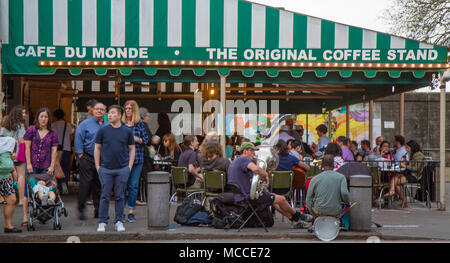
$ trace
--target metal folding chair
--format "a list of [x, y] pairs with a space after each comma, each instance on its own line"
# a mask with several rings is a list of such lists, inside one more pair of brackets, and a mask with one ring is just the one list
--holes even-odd
[[[238, 233], [246, 225], [253, 216], [257, 216], [256, 217], [259, 222], [264, 228], [266, 232], [269, 232], [267, 228], [257, 213], [257, 211], [252, 205], [249, 199], [247, 197], [244, 201], [246, 206], [246, 209], [240, 214], [234, 220], [230, 225], [230, 229], [236, 222], [240, 222], [244, 221], [241, 225], [238, 230]], [[227, 183], [225, 192], [230, 192], [245, 195], [237, 184]], [[244, 218], [244, 215], [250, 210], [251, 210], [251, 214], [246, 218]]]

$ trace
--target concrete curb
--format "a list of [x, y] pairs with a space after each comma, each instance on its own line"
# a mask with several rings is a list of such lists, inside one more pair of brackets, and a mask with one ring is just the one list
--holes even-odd
[[[44, 243], [48, 242], [52, 243], [61, 242], [65, 243], [69, 237], [74, 236], [78, 237], [81, 242], [102, 242], [133, 241], [159, 241], [168, 240], [172, 241], [195, 240], [208, 240], [217, 239], [221, 240], [234, 239], [250, 239], [254, 240], [283, 239], [288, 243], [290, 239], [305, 239], [318, 240], [313, 234], [307, 232], [285, 233], [263, 233], [252, 233], [238, 232], [235, 230], [213, 233], [169, 233], [166, 231], [150, 231], [131, 233], [117, 233], [115, 232], [103, 234], [95, 233], [82, 234], [78, 233], [53, 234], [49, 235], [26, 235], [26, 233], [8, 235], [4, 234], [0, 235], [0, 242], [5, 243], [21, 243], [25, 242], [34, 243]], [[405, 240], [412, 241], [416, 240], [429, 241], [450, 241], [446, 239], [442, 239], [418, 237], [410, 237], [391, 235], [383, 235], [375, 230], [368, 232], [341, 232], [336, 240], [364, 240], [372, 236], [376, 236], [382, 240], [394, 241], [399, 240]]]

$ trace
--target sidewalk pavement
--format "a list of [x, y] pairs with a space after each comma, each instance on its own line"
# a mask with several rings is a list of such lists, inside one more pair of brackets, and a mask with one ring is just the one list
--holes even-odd
[[[112, 221], [114, 217], [114, 201], [110, 206], [110, 220], [105, 233], [96, 233], [98, 222], [93, 216], [94, 210], [93, 206], [87, 206], [88, 220], [79, 221], [76, 207], [77, 199], [76, 195], [73, 191], [70, 195], [62, 197], [69, 214], [67, 218], [61, 217], [62, 230], [53, 230], [53, 221], [49, 220], [46, 224], [35, 223], [36, 231], [27, 231], [26, 227], [22, 227], [23, 232], [18, 234], [5, 234], [0, 231], [0, 242], [66, 242], [69, 236], [77, 236], [83, 242], [149, 241], [165, 241], [169, 240], [182, 242], [188, 240], [209, 240], [213, 239], [220, 240], [234, 239], [257, 240], [282, 240], [287, 243], [291, 239], [305, 239], [318, 240], [312, 233], [308, 233], [306, 229], [293, 229], [290, 221], [276, 213], [274, 226], [267, 233], [261, 228], [247, 228], [238, 233], [236, 229], [227, 230], [217, 229], [210, 227], [189, 227], [176, 224], [173, 219], [177, 207], [171, 206], [169, 230], [148, 230], [147, 225], [147, 206], [138, 206], [136, 212], [137, 223], [124, 223], [126, 231], [121, 233], [116, 232]], [[405, 209], [394, 206], [390, 209], [372, 209], [372, 217], [373, 221], [384, 226], [378, 229], [374, 224], [370, 232], [341, 231], [336, 240], [343, 240], [347, 242], [366, 240], [369, 236], [376, 236], [385, 241], [419, 241], [450, 241], [450, 213], [448, 204], [447, 211], [438, 211], [436, 203], [432, 203], [432, 208], [426, 208], [425, 203], [410, 203], [410, 207]], [[23, 217], [23, 207], [16, 206], [13, 224], [19, 228]], [[0, 230], [4, 228], [3, 219], [3, 209], [0, 208], [1, 226]], [[449, 204], [450, 199], [447, 193], [446, 203]], [[447, 184], [447, 189], [450, 190], [450, 184]]]

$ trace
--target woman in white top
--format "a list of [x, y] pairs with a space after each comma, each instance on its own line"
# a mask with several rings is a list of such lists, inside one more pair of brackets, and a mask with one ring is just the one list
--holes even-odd
[[328, 130], [326, 126], [322, 124], [316, 127], [317, 134], [319, 137], [318, 141], [318, 145], [313, 144], [312, 147], [315, 153], [316, 157], [321, 157], [323, 154], [323, 152], [329, 143], [331, 143], [331, 141], [329, 137], [326, 134]]
[[[23, 137], [25, 133], [25, 129], [26, 109], [22, 105], [14, 106], [7, 116], [3, 119], [1, 128], [0, 135], [14, 138], [16, 142], [15, 149], [13, 153], [13, 161], [15, 161], [15, 176], [14, 176], [17, 181], [17, 185], [19, 194], [19, 206], [23, 206], [25, 187], [25, 175], [26, 163], [21, 161], [16, 160], [18, 153], [19, 145], [24, 143]], [[24, 207], [24, 223], [26, 224], [28, 219], [26, 216], [28, 212]]]

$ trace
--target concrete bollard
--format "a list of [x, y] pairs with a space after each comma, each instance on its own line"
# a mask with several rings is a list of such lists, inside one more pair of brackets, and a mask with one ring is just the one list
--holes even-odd
[[357, 204], [351, 209], [350, 216], [350, 230], [363, 231], [370, 231], [372, 223], [371, 211], [372, 197], [372, 177], [365, 175], [354, 175], [350, 177], [350, 193], [351, 197], [350, 199], [352, 203], [357, 202]]
[[148, 207], [147, 211], [148, 217], [147, 217], [149, 229], [168, 229], [169, 223], [169, 217], [170, 209], [169, 204], [170, 182], [170, 175], [168, 172], [158, 171], [149, 172], [147, 176], [147, 192], [148, 196], [147, 201]]

